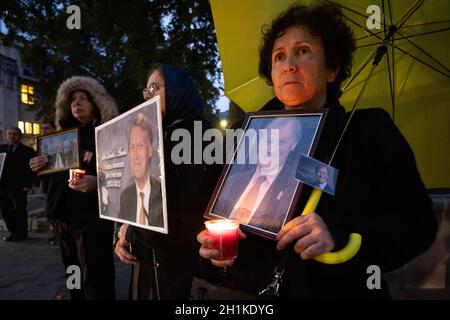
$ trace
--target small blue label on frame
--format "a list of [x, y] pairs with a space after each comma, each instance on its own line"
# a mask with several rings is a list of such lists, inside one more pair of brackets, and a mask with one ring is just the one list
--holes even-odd
[[297, 179], [301, 182], [310, 186], [321, 190], [329, 194], [334, 196], [335, 192], [338, 175], [338, 169], [317, 160], [304, 154], [301, 153], [295, 177]]

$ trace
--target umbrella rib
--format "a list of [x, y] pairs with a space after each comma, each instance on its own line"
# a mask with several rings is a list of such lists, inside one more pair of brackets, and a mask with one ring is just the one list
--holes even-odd
[[407, 11], [403, 16], [398, 22], [396, 25], [397, 30], [399, 30], [403, 25], [419, 8], [422, 5], [423, 1], [424, 0], [417, 0]]
[[[359, 41], [364, 39], [367, 38], [371, 37], [373, 35], [379, 35], [377, 34], [382, 33], [382, 31], [378, 31], [380, 32], [372, 33], [371, 35], [367, 35], [359, 37], [360, 38], [355, 38], [355, 41]], [[363, 28], [363, 27], [359, 25], [359, 26]]]
[[368, 47], [375, 46], [373, 45], [378, 45], [381, 43], [379, 42], [374, 42], [376, 43], [372, 43], [359, 46], [356, 46], [357, 49]]
[[442, 32], [450, 30], [450, 27], [446, 27], [448, 28], [441, 29], [430, 31], [415, 34], [406, 36], [402, 36], [399, 38], [393, 39], [395, 40], [399, 40], [406, 39], [414, 37], [426, 35]]
[[392, 46], [396, 49], [407, 55], [428, 67], [441, 74], [447, 77], [448, 78], [450, 78], [450, 75], [445, 73], [438, 69], [432, 66], [426, 62], [420, 59], [406, 51], [393, 44], [389, 44]]
[[446, 23], [450, 22], [450, 19], [446, 20], [437, 21], [429, 22], [416, 24], [408, 25], [402, 27], [403, 29], [407, 28], [423, 26], [427, 26], [437, 24]]
[[[391, 64], [390, 62], [389, 51], [386, 55], [387, 59], [388, 69], [389, 82], [391, 101], [392, 107], [393, 121], [395, 118], [395, 105], [394, 92], [394, 88], [393, 75], [391, 75]], [[392, 55], [392, 63], [394, 63], [394, 58]]]
[[[393, 94], [392, 98], [393, 104], [393, 121], [395, 118], [395, 79], [395, 49], [393, 45], [391, 46], [392, 64], [392, 90]], [[391, 44], [393, 44], [393, 42], [395, 41], [391, 40]], [[388, 54], [389, 56], [389, 53]]]
[[383, 16], [383, 23], [384, 37], [388, 36], [387, 35], [386, 30], [386, 22], [385, 7], [385, 0], [382, 0]]
[[[402, 37], [404, 36], [399, 32], [398, 32], [401, 37], [407, 41], [416, 48], [422, 52], [431, 59], [443, 68], [447, 72], [449, 72], [450, 70], [444, 65], [430, 54], [427, 52], [422, 48], [406, 37]], [[450, 28], [448, 28], [449, 29], [450, 31]], [[394, 39], [397, 40], [399, 39]]]
[[231, 90], [225, 93], [228, 94], [233, 93], [233, 92], [238, 90], [243, 87], [259, 79], [260, 78], [259, 76], [257, 77], [252, 79]]
[[345, 18], [351, 22], [364, 30], [377, 38], [381, 40], [383, 39], [378, 35], [375, 33], [374, 33], [368, 29], [364, 27], [352, 19], [347, 16], [348, 15], [343, 15]]
[[374, 56], [376, 52], [377, 49], [374, 49], [371, 53], [366, 59], [360, 66], [356, 72], [354, 73], [350, 79], [345, 85], [342, 90], [344, 92], [347, 88], [357, 77], [365, 68], [370, 62]]
[[388, 4], [389, 20], [389, 25], [393, 25], [391, 24], [393, 23], [392, 16], [391, 1], [392, 0], [388, 0]]

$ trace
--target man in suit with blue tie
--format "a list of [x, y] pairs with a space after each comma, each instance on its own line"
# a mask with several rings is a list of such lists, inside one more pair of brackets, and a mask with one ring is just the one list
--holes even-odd
[[[278, 130], [278, 150], [273, 154], [269, 151], [268, 155], [269, 161], [263, 163], [260, 153], [257, 164], [235, 164], [232, 168], [212, 211], [215, 214], [237, 220], [252, 227], [265, 230], [270, 232], [277, 233], [284, 223], [293, 199], [298, 182], [295, 178], [295, 174], [300, 152], [299, 144], [302, 134], [301, 125], [298, 118], [276, 118], [267, 125], [267, 149], [270, 150], [276, 136], [270, 133], [274, 129]], [[260, 148], [265, 141], [260, 139]]]
[[160, 183], [150, 175], [150, 164], [152, 157], [153, 150], [152, 145], [152, 131], [150, 122], [147, 116], [142, 113], [138, 113], [134, 118], [129, 133], [129, 149], [128, 147], [130, 167], [135, 180], [133, 184], [129, 185], [122, 193], [120, 199], [120, 207], [119, 218], [142, 225], [147, 225], [157, 227], [163, 227], [163, 219], [161, 189]]

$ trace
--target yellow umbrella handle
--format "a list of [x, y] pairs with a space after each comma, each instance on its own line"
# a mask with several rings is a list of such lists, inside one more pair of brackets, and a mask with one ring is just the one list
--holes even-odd
[[[331, 252], [319, 255], [313, 258], [317, 261], [327, 264], [338, 264], [343, 263], [349, 260], [354, 257], [359, 250], [361, 245], [362, 239], [361, 235], [357, 233], [351, 233], [347, 244], [344, 248], [340, 250], [335, 252]], [[315, 211], [322, 194], [322, 190], [314, 188], [302, 213], [302, 217], [303, 216]]]

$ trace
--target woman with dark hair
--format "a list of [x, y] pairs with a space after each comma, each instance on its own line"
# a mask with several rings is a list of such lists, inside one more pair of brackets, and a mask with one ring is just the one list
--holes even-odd
[[[213, 263], [207, 263], [201, 275], [216, 283], [222, 281], [222, 285], [240, 291], [255, 294], [271, 282], [274, 270], [280, 261], [280, 250], [292, 252], [285, 266], [279, 297], [286, 299], [390, 298], [386, 283], [382, 282], [380, 290], [370, 290], [367, 284], [369, 266], [377, 265], [383, 273], [399, 267], [424, 251], [433, 243], [436, 232], [436, 223], [430, 201], [417, 169], [413, 153], [406, 141], [387, 113], [381, 109], [366, 109], [355, 112], [347, 130], [342, 130], [350, 117], [338, 101], [341, 94], [340, 85], [350, 74], [352, 57], [355, 47], [351, 29], [344, 23], [341, 11], [329, 3], [313, 7], [294, 5], [281, 14], [264, 33], [260, 53], [259, 72], [274, 89], [277, 98], [269, 102], [262, 110], [284, 110], [306, 108], [328, 108], [328, 115], [317, 151], [313, 157], [323, 162], [328, 162], [342, 132], [343, 137], [331, 165], [339, 170], [335, 196], [323, 194], [316, 211], [306, 216], [297, 217], [286, 223], [277, 236], [277, 243], [250, 235], [240, 235], [247, 240], [241, 242], [238, 257], [235, 261], [217, 261], [218, 252], [212, 248], [212, 240], [205, 229], [196, 237], [201, 244], [200, 255]], [[353, 231], [362, 235], [362, 245], [357, 255], [345, 264], [327, 265], [312, 260], [314, 256], [342, 249]], [[297, 205], [296, 213], [303, 210], [310, 188], [305, 188], [303, 196]], [[213, 266], [231, 266], [226, 279], [221, 278], [219, 270]], [[399, 183], [393, 186], [392, 176]]]
[[[47, 196], [46, 209], [47, 215], [55, 221], [63, 262], [66, 269], [70, 266], [78, 266], [81, 271], [81, 288], [70, 289], [71, 299], [115, 299], [115, 278], [113, 254], [113, 240], [114, 226], [111, 221], [99, 219], [96, 169], [95, 126], [108, 121], [118, 114], [116, 103], [99, 82], [89, 77], [75, 76], [63, 81], [58, 90], [56, 100], [56, 112], [55, 117], [58, 129], [79, 128], [79, 144], [81, 169], [85, 170], [86, 174], [82, 179], [70, 180], [68, 171], [51, 174], [42, 178]], [[39, 156], [31, 159], [30, 164], [31, 169], [36, 172], [45, 167], [48, 162], [47, 156]]]
[[[188, 299], [195, 266], [198, 261], [195, 236], [202, 228], [203, 224], [202, 213], [206, 206], [215, 183], [218, 172], [217, 168], [211, 165], [188, 163], [175, 164], [171, 150], [180, 142], [172, 140], [172, 134], [177, 130], [187, 131], [194, 139], [194, 126], [202, 126], [203, 130], [209, 129], [209, 125], [202, 117], [203, 106], [199, 93], [192, 80], [184, 71], [175, 67], [162, 64], [155, 64], [148, 74], [146, 87], [143, 92], [144, 99], [148, 100], [157, 95], [160, 96], [163, 121], [164, 147], [164, 159], [169, 233], [167, 235], [133, 226], [123, 225], [119, 231], [119, 240], [116, 245], [115, 252], [123, 262], [133, 264], [133, 277], [131, 285], [132, 299], [148, 299], [152, 300], [169, 299]], [[192, 144], [191, 155], [194, 155], [194, 142], [191, 138]], [[128, 250], [130, 243], [132, 248], [132, 254]]]

